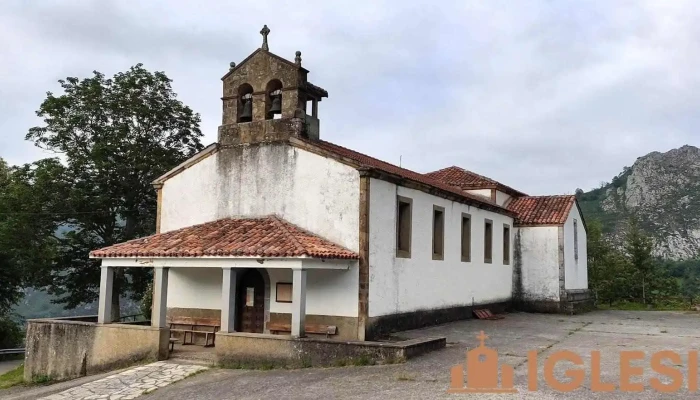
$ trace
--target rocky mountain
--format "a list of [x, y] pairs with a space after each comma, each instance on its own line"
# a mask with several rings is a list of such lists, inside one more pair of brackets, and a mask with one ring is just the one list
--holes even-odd
[[603, 184], [600, 188], [587, 192], [578, 189], [576, 193], [585, 219], [597, 219], [602, 222], [604, 231], [619, 241], [624, 231], [626, 223], [631, 215], [636, 215], [643, 229], [654, 239], [655, 254], [663, 258], [676, 260], [700, 257], [700, 148], [687, 145], [680, 148], [671, 150], [665, 153], [653, 152], [637, 159], [631, 167], [627, 167], [609, 183]]

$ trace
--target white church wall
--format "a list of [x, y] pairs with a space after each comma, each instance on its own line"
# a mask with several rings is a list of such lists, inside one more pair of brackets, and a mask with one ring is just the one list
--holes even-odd
[[470, 190], [466, 190], [464, 191], [470, 194], [479, 195], [490, 199], [491, 197], [491, 189], [474, 189]]
[[[419, 191], [402, 187], [384, 181], [370, 179], [370, 268], [369, 317], [405, 312], [455, 306], [507, 301], [511, 298], [512, 280], [513, 219], [507, 216], [454, 202]], [[411, 258], [396, 258], [396, 195], [412, 198], [412, 225]], [[432, 260], [432, 229], [433, 205], [445, 207], [444, 260]], [[471, 262], [461, 262], [461, 213], [470, 213], [472, 221]], [[484, 218], [493, 220], [493, 264], [484, 263]], [[511, 226], [511, 250], [510, 265], [503, 265], [503, 223]]]
[[[354, 317], [358, 316], [358, 299], [359, 277], [358, 262], [351, 262], [351, 267], [346, 270], [308, 270], [307, 275], [306, 314]], [[223, 273], [221, 268], [208, 268], [204, 267], [184, 268], [169, 268], [167, 308], [211, 309], [221, 310], [221, 298]], [[292, 303], [280, 303], [276, 301], [276, 286], [277, 282], [292, 283], [292, 269], [282, 267], [290, 263], [298, 263], [298, 261], [266, 260], [262, 267], [256, 260], [237, 260], [232, 262], [242, 267], [237, 270], [239, 274], [244, 274], [247, 268], [266, 268], [270, 281], [270, 313], [291, 313]], [[304, 265], [317, 264], [329, 265], [337, 262], [333, 260], [318, 261], [308, 260], [303, 261]], [[348, 260], [342, 260], [341, 264], [346, 265]]]
[[[348, 270], [308, 270], [307, 275], [307, 291], [306, 314], [354, 317], [358, 317], [358, 303], [359, 275], [358, 264], [356, 263]], [[270, 313], [292, 313], [292, 303], [277, 303], [276, 292], [276, 286], [278, 282], [287, 283], [292, 283], [292, 270], [269, 269], [271, 295], [270, 300]]]
[[161, 232], [234, 216], [259, 216], [276, 214], [290, 222], [354, 251], [359, 250], [359, 173], [355, 169], [328, 158], [286, 145], [269, 145], [220, 150], [166, 181], [162, 189]]
[[221, 268], [169, 268], [168, 277], [167, 308], [221, 309], [221, 297], [223, 273]]
[[[587, 252], [587, 238], [585, 229], [578, 209], [574, 204], [564, 226], [564, 237], [565, 247], [564, 251], [565, 267], [565, 289], [588, 289]], [[574, 241], [575, 235], [578, 239], [578, 259], [576, 259]], [[577, 235], [574, 234], [574, 220], [577, 220]]]
[[496, 203], [501, 206], [503, 206], [511, 197], [511, 196], [503, 192], [497, 190], [496, 193]]
[[546, 226], [544, 227], [519, 227], [519, 250], [521, 254], [521, 266], [522, 292], [524, 300], [550, 300], [559, 301], [560, 296], [559, 283], [559, 261], [558, 226]]

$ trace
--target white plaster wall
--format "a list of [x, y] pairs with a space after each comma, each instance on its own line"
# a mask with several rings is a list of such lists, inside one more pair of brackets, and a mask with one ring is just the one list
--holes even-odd
[[527, 300], [552, 300], [559, 301], [560, 297], [559, 288], [559, 260], [558, 227], [554, 226], [544, 227], [519, 227], [519, 249], [522, 263], [521, 270], [523, 298]]
[[489, 198], [490, 200], [491, 196], [491, 189], [475, 189], [471, 190], [466, 190], [464, 191], [470, 194], [478, 195]]
[[166, 181], [163, 186], [161, 212], [161, 233], [176, 229], [232, 216], [257, 216], [277, 214], [286, 220], [354, 251], [359, 250], [359, 173], [355, 169], [328, 158], [286, 145], [270, 145], [230, 149], [222, 149]]
[[[324, 315], [354, 317], [358, 317], [358, 292], [359, 272], [357, 263], [349, 270], [308, 270], [307, 275], [307, 291], [306, 314]], [[276, 298], [276, 282], [283, 282], [292, 283], [292, 270], [275, 269], [269, 270], [271, 294], [270, 299], [270, 311], [274, 313], [292, 313], [292, 303], [277, 303]]]
[[188, 308], [217, 309], [221, 309], [222, 272], [221, 268], [170, 268], [168, 275], [168, 284], [167, 307], [172, 308]]
[[503, 192], [497, 190], [496, 193], [496, 203], [501, 206], [503, 206], [511, 197], [511, 196]]
[[[564, 250], [565, 268], [565, 289], [588, 289], [587, 258], [587, 237], [583, 222], [577, 207], [574, 204], [564, 226], [564, 238], [565, 246]], [[578, 261], [575, 257], [574, 242], [574, 219], [577, 219], [578, 255]]]
[[[358, 290], [359, 274], [357, 260], [346, 270], [307, 270], [307, 293], [306, 314], [358, 317]], [[197, 268], [169, 268], [167, 307], [217, 309], [221, 308], [222, 268], [195, 267]], [[241, 267], [237, 270], [239, 274], [245, 273], [245, 268], [259, 268], [266, 267], [270, 280], [270, 311], [274, 313], [291, 313], [292, 303], [276, 303], [276, 282], [292, 282], [292, 269], [286, 268], [289, 263], [298, 263], [298, 261], [266, 260], [262, 266], [254, 260], [232, 261], [231, 265]], [[332, 260], [320, 261], [307, 261], [302, 262], [306, 266], [317, 264], [329, 265], [336, 263]], [[347, 264], [347, 260], [340, 262]]]
[[[370, 184], [370, 255], [369, 316], [377, 316], [410, 311], [466, 305], [503, 301], [511, 299], [513, 254], [509, 265], [503, 265], [503, 254], [502, 231], [504, 223], [511, 226], [511, 249], [513, 249], [513, 221], [510, 217], [454, 202], [419, 191], [397, 186], [387, 182], [371, 179]], [[412, 216], [412, 237], [411, 258], [396, 258], [396, 194], [413, 199]], [[432, 260], [432, 227], [433, 205], [445, 207], [445, 231], [444, 260]], [[472, 262], [461, 262], [461, 212], [472, 214]], [[493, 220], [493, 264], [484, 264], [484, 218]]]

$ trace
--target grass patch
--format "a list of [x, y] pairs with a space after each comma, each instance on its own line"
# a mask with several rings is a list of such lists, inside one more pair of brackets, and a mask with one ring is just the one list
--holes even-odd
[[44, 384], [48, 383], [52, 381], [52, 379], [50, 376], [44, 375], [37, 375], [39, 376], [35, 376], [32, 380], [32, 383], [37, 384]]
[[416, 380], [415, 376], [414, 376], [410, 374], [402, 373], [397, 375], [397, 380], [400, 381], [414, 381]]
[[23, 378], [24, 374], [24, 366], [20, 364], [20, 366], [0, 376], [0, 389], [5, 389], [14, 386], [19, 385], [25, 383]]
[[668, 333], [668, 331], [666, 330], [661, 330], [660, 333]]
[[373, 364], [371, 359], [367, 356], [366, 355], [362, 355], [362, 356], [352, 359], [351, 361], [353, 366], [365, 366]]

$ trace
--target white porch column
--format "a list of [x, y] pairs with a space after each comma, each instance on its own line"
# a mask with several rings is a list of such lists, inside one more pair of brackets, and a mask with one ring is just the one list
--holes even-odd
[[221, 332], [234, 332], [234, 328], [236, 319], [235, 311], [236, 312], [235, 304], [236, 296], [236, 282], [237, 270], [230, 267], [223, 267], [222, 297], [221, 314], [221, 326], [220, 328]]
[[114, 268], [102, 266], [101, 271], [100, 289], [98, 311], [98, 324], [112, 323], [111, 318], [112, 302], [113, 288]]
[[291, 333], [293, 337], [305, 337], [305, 314], [306, 292], [306, 285], [307, 271], [300, 269], [293, 269], [292, 302], [292, 310]]
[[154, 281], [153, 306], [151, 318], [151, 326], [162, 328], [166, 327], [167, 296], [168, 280], [168, 274], [169, 268], [165, 267], [154, 267]]

